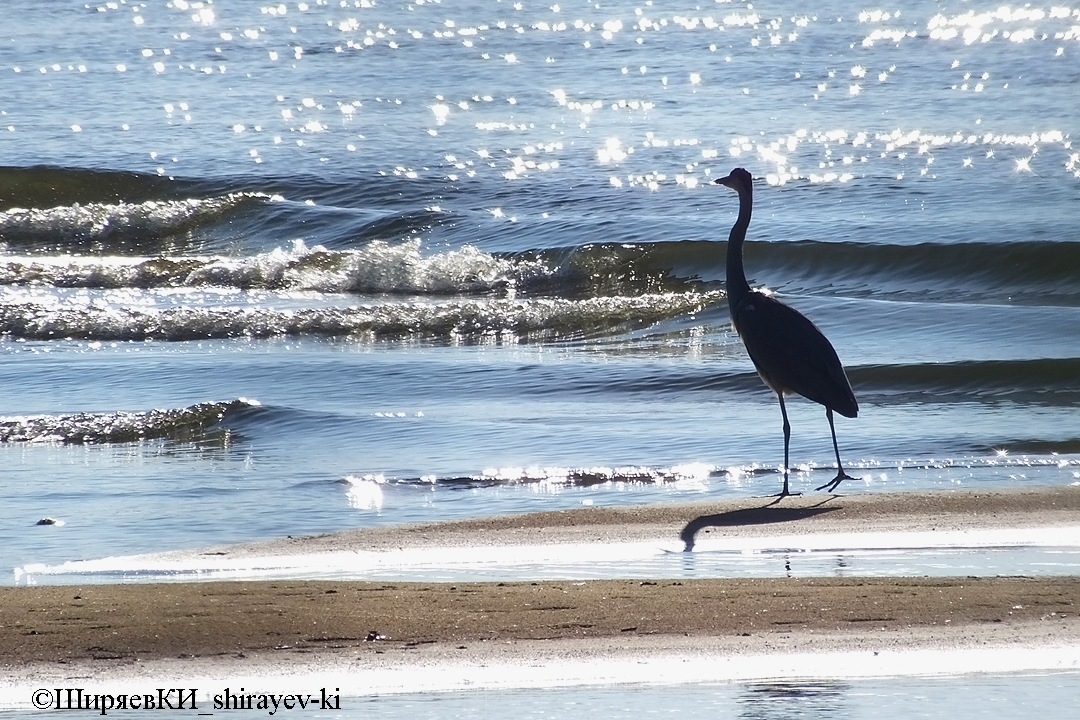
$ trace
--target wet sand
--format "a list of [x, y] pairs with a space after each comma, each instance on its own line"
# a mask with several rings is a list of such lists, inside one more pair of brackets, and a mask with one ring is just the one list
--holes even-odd
[[[580, 655], [712, 649], [722, 653], [780, 653], [924, 647], [1080, 647], [1080, 577], [1012, 578], [812, 578], [431, 583], [332, 581], [264, 581], [13, 587], [0, 588], [0, 666], [11, 679], [78, 671], [93, 676], [142, 663], [211, 661], [202, 671], [211, 676], [245, 667], [332, 661], [358, 669], [450, 658], [478, 661], [495, 653], [523, 658], [557, 658], [563, 651]], [[985, 493], [962, 492], [791, 498], [767, 508], [764, 500], [572, 511], [351, 532], [205, 550], [210, 553], [268, 554], [322, 552], [333, 550], [599, 540], [633, 537], [702, 537], [702, 533], [800, 533], [1080, 525], [1080, 487]]]
[[861, 632], [899, 636], [912, 628], [1045, 625], [1061, 635], [1080, 639], [1080, 577], [1056, 578], [869, 578], [755, 579], [484, 583], [244, 582], [6, 588], [1, 590], [0, 665], [14, 666], [27, 661], [109, 660], [215, 656], [260, 651], [311, 652], [330, 647], [366, 652], [436, 643], [467, 644], [490, 642], [660, 636], [710, 636], [743, 637], [766, 634]]

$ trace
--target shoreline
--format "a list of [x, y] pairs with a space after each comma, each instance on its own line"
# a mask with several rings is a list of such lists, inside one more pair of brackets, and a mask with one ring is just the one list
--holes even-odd
[[[541, 579], [594, 579], [781, 576], [821, 574], [815, 559], [847, 551], [907, 553], [912, 563], [903, 575], [948, 575], [935, 570], [932, 553], [962, 551], [973, 555], [991, 549], [1080, 548], [1080, 484], [1074, 486], [1000, 491], [950, 491], [798, 496], [783, 499], [761, 498], [588, 508], [415, 524], [384, 526], [305, 536], [15, 568], [15, 585], [230, 581], [253, 580], [509, 581]], [[850, 572], [869, 575], [891, 574], [887, 559]], [[801, 562], [785, 566], [767, 561], [782, 551]], [[691, 573], [679, 559], [709, 558]], [[1024, 574], [1023, 562], [1002, 567], [999, 574]], [[1069, 574], [1076, 566], [1070, 553], [1058, 574]]]
[[1080, 524], [1080, 482], [1069, 486], [985, 491], [968, 490], [789, 496], [778, 503], [774, 497], [763, 497], [586, 508], [479, 517], [470, 519], [370, 527], [328, 533], [200, 547], [127, 556], [163, 561], [200, 556], [255, 558], [302, 554], [410, 549], [585, 543], [601, 541], [675, 543], [682, 550], [691, 550], [702, 539], [773, 537], [781, 532], [800, 535], [860, 532], [949, 532], [979, 529], [1005, 529], [1059, 527]]
[[[623, 542], [673, 542], [688, 550], [705, 538], [768, 537], [780, 532], [797, 534], [859, 532], [933, 532], [1074, 525], [1080, 524], [1080, 483], [1062, 487], [982, 491], [972, 490], [789, 496], [778, 503], [775, 498], [763, 497], [610, 507], [597, 507], [359, 529], [318, 535], [200, 548], [200, 553], [225, 553], [240, 557], [263, 557], [287, 554], [410, 548], [589, 543], [604, 540]], [[153, 554], [161, 559], [187, 555], [192, 551]]]
[[[1080, 670], [1080, 576], [1031, 577], [850, 577], [575, 580], [495, 582], [390, 582], [355, 580], [253, 580], [158, 583], [38, 585], [0, 588], [0, 696], [20, 701], [13, 693], [39, 678], [88, 678], [96, 683], [130, 679], [252, 677], [273, 673], [315, 678], [341, 672], [357, 683], [358, 673], [383, 672], [385, 688], [456, 688], [450, 675], [492, 663], [509, 668], [543, 667], [550, 682], [572, 682], [564, 662], [579, 663], [579, 676], [616, 683], [601, 666], [655, 664], [711, 662], [718, 677], [743, 677], [781, 666], [811, 672], [813, 656], [831, 653], [844, 672], [919, 672], [927, 653], [987, 653], [999, 659], [946, 667], [989, 667]], [[1080, 486], [1026, 490], [787, 498], [778, 506], [765, 499], [579, 510], [354, 531], [182, 552], [260, 557], [283, 554], [468, 547], [656, 539], [696, 538], [835, 534], [838, 539], [854, 532], [963, 532], [971, 529], [1080, 526]], [[760, 658], [731, 665], [731, 658]]]

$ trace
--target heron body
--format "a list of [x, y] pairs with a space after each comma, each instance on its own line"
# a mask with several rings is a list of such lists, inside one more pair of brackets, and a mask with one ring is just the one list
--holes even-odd
[[785, 440], [784, 481], [781, 497], [789, 495], [788, 472], [790, 429], [784, 402], [784, 395], [796, 393], [825, 406], [832, 436], [838, 471], [836, 478], [817, 489], [835, 490], [843, 479], [851, 479], [842, 469], [833, 420], [833, 411], [851, 419], [857, 416], [858, 404], [835, 349], [821, 331], [801, 313], [768, 295], [751, 290], [744, 273], [742, 248], [752, 213], [752, 177], [745, 169], [737, 168], [729, 175], [714, 181], [738, 191], [740, 203], [739, 216], [729, 235], [727, 251], [727, 290], [729, 307], [734, 327], [743, 341], [754, 365], [766, 385], [776, 393], [782, 411]]

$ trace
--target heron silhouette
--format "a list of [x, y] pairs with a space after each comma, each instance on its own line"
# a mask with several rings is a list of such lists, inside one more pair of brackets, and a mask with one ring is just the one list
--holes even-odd
[[736, 191], [740, 201], [738, 218], [731, 230], [728, 241], [726, 279], [729, 308], [733, 324], [762, 380], [777, 395], [783, 418], [784, 444], [783, 488], [779, 498], [790, 495], [788, 477], [790, 430], [784, 399], [785, 394], [796, 393], [825, 406], [836, 457], [838, 472], [835, 478], [816, 489], [833, 491], [845, 479], [854, 479], [843, 471], [834, 427], [833, 412], [852, 418], [857, 416], [858, 404], [837, 353], [825, 335], [804, 315], [768, 295], [751, 290], [744, 273], [742, 248], [751, 218], [753, 201], [752, 175], [743, 168], [736, 168], [727, 176], [714, 181]]

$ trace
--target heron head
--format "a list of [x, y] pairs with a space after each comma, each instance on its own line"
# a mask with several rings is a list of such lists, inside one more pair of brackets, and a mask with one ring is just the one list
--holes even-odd
[[716, 179], [714, 182], [728, 187], [740, 193], [751, 191], [752, 186], [752, 176], [748, 171], [742, 168], [735, 168], [730, 174], [724, 177]]

